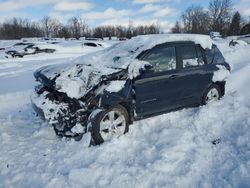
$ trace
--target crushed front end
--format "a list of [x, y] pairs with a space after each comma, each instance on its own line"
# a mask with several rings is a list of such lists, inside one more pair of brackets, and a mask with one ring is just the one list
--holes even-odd
[[[96, 68], [89, 65], [76, 64], [68, 66], [64, 65], [60, 66], [49, 66], [41, 68], [34, 73], [34, 76], [39, 83], [39, 85], [35, 87], [35, 91], [31, 98], [32, 104], [35, 111], [53, 126], [57, 135], [68, 137], [80, 137], [85, 133], [91, 129], [89, 117], [92, 118], [91, 114], [95, 114], [95, 110], [102, 109], [107, 107], [118, 100], [126, 98], [127, 93], [120, 96], [112, 97], [116, 99], [109, 100], [109, 103], [105, 102], [102, 98], [109, 99], [108, 94], [110, 94], [109, 92], [105, 91], [112, 81], [126, 77], [126, 70], [106, 68], [98, 72]], [[123, 81], [124, 85], [125, 85], [125, 81]]]
[[37, 113], [39, 115], [44, 119], [51, 125], [53, 126], [55, 131], [57, 135], [61, 136], [70, 137], [78, 137], [87, 132], [87, 127], [88, 117], [90, 113], [86, 108], [85, 103], [80, 101], [81, 100], [73, 99], [69, 98], [65, 93], [61, 93], [42, 85], [38, 85], [35, 89], [35, 91], [31, 97], [32, 104], [34, 109]]

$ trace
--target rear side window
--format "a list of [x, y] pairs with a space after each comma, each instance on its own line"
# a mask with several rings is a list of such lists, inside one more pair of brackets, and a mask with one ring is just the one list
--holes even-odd
[[225, 60], [222, 54], [218, 48], [214, 45], [213, 47], [214, 49], [214, 56], [215, 54], [214, 61], [217, 63], [224, 63], [225, 61]]
[[208, 64], [212, 63], [214, 56], [214, 50], [212, 49], [213, 50], [207, 49], [206, 48], [205, 54], [206, 60]]
[[198, 45], [184, 45], [186, 46], [181, 46], [179, 47], [181, 55], [181, 59], [183, 64], [183, 68], [185, 68], [197, 66], [204, 65], [205, 63], [203, 59], [202, 50], [200, 46]]
[[163, 47], [159, 48], [155, 48], [151, 50], [150, 50], [143, 56], [142, 60], [149, 62], [154, 68], [155, 73], [156, 72], [159, 72], [176, 69], [176, 56], [175, 47]]
[[209, 64], [213, 62], [216, 63], [223, 63], [225, 60], [222, 54], [218, 48], [214, 45], [213, 45], [211, 50], [209, 49], [206, 50], [205, 53], [207, 63]]

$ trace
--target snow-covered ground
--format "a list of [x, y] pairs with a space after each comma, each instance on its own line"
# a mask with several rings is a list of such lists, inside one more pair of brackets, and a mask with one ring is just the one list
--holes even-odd
[[[64, 63], [80, 55], [92, 52], [95, 48], [84, 48], [72, 41], [71, 45], [67, 44], [57, 47], [61, 49], [54, 54], [42, 54], [24, 57], [23, 59], [0, 59], [0, 188], [11, 187], [49, 187], [53, 188], [70, 187], [149, 187], [250, 187], [250, 90], [249, 86], [250, 80], [250, 46], [237, 46], [232, 48], [228, 48], [228, 41], [221, 40], [216, 42], [232, 68], [231, 75], [227, 81], [226, 94], [220, 101], [201, 107], [187, 109], [136, 122], [131, 126], [128, 134], [96, 147], [89, 147], [87, 142], [89, 135], [85, 135], [82, 141], [78, 142], [58, 139], [51, 128], [37, 117], [33, 113], [29, 97], [35, 83], [32, 74], [34, 70], [44, 65]], [[218, 145], [211, 144], [215, 139]]]

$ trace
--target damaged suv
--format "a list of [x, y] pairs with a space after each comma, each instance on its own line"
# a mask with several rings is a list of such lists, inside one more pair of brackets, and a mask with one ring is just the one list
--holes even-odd
[[134, 121], [186, 107], [196, 106], [220, 99], [225, 94], [225, 80], [231, 67], [225, 61], [221, 53], [208, 36], [203, 35], [163, 34], [157, 35], [140, 36], [95, 53], [89, 54], [76, 59], [69, 64], [49, 66], [41, 68], [34, 73], [35, 78], [39, 83], [32, 98], [32, 102], [35, 110], [39, 114], [54, 127], [56, 134], [60, 136], [73, 137], [79, 140], [85, 132], [91, 132], [92, 140], [92, 144], [100, 144], [105, 141], [123, 134], [129, 130], [129, 125]]

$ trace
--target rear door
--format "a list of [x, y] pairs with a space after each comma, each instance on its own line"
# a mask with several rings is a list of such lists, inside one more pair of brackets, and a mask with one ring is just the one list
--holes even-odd
[[179, 101], [181, 102], [183, 106], [188, 106], [193, 104], [197, 104], [199, 103], [204, 91], [212, 81], [212, 77], [213, 73], [212, 72], [211, 65], [206, 63], [206, 61], [204, 55], [204, 51], [200, 45], [190, 43], [188, 44], [182, 44], [177, 46], [177, 52], [181, 66], [179, 74], [180, 74], [179, 80], [182, 82], [182, 94], [183, 98]]

